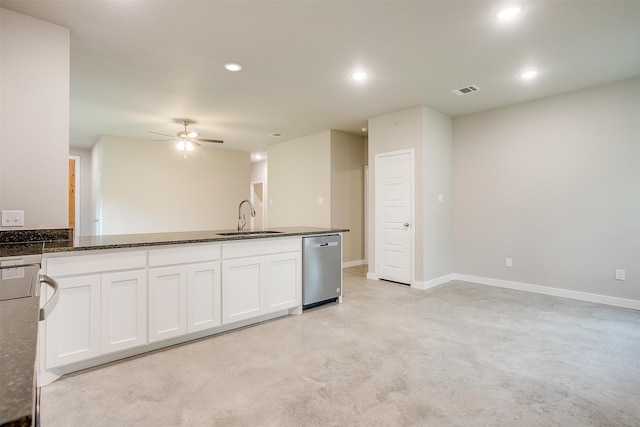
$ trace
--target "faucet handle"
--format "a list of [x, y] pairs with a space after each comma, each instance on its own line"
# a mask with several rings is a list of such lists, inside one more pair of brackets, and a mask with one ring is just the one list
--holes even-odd
[[244, 212], [239, 220], [238, 228], [239, 230], [237, 231], [242, 231], [246, 224], [246, 221]]

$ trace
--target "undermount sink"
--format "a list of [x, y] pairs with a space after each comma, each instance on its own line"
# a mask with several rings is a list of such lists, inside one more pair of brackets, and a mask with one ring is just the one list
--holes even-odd
[[275, 234], [284, 233], [280, 231], [276, 231], [266, 230], [264, 231], [243, 231], [225, 232], [217, 233], [218, 235], [225, 236], [230, 236], [251, 235], [262, 235]]

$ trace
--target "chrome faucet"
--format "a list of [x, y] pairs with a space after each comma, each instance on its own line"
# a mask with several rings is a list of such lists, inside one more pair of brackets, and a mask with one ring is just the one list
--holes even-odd
[[247, 199], [244, 199], [244, 200], [240, 202], [238, 210], [238, 226], [237, 228], [238, 232], [242, 232], [246, 224], [245, 216], [241, 211], [242, 206], [244, 203], [248, 203], [250, 207], [250, 213], [251, 217], [255, 217], [256, 213], [255, 212], [254, 207], [251, 201]]

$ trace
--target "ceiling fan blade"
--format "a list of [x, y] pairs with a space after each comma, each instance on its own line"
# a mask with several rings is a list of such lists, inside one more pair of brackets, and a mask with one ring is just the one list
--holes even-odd
[[219, 143], [223, 143], [223, 140], [207, 139], [201, 138], [197, 138], [194, 140], [204, 142]]
[[173, 138], [168, 138], [170, 139], [166, 139], [154, 140], [152, 141], [174, 141], [177, 139]]
[[159, 135], [166, 136], [170, 137], [175, 138], [174, 135], [170, 135], [162, 133], [155, 132], [151, 131], [148, 131], [148, 133], [156, 134]]

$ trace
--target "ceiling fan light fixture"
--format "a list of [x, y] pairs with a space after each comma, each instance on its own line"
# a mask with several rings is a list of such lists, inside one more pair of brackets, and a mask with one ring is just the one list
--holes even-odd
[[186, 140], [180, 140], [177, 144], [178, 149], [181, 151], [192, 151], [194, 148], [194, 146], [190, 141]]
[[186, 135], [189, 138], [196, 138], [198, 135], [198, 133], [194, 131], [190, 132]]

